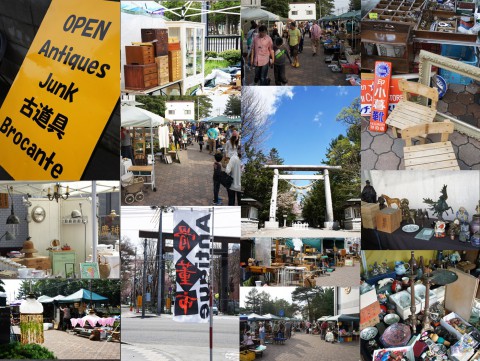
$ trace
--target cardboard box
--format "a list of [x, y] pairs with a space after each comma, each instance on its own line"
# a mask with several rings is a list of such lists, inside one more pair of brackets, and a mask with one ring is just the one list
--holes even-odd
[[389, 208], [385, 208], [376, 214], [376, 220], [377, 230], [387, 233], [392, 233], [396, 231], [400, 227], [402, 219], [401, 213], [400, 209]]
[[[390, 302], [394, 303], [396, 307], [397, 313], [403, 320], [407, 319], [411, 314], [410, 308], [411, 306], [411, 294], [406, 291], [402, 291], [395, 294], [389, 296]], [[420, 312], [422, 308], [422, 303], [419, 298], [415, 297], [415, 314], [421, 313]]]
[[375, 203], [369, 203], [361, 201], [361, 214], [362, 226], [363, 228], [374, 229], [376, 228], [376, 214], [380, 211], [379, 204]]
[[459, 318], [462, 322], [468, 326], [472, 326], [461, 317], [454, 312], [451, 313], [443, 317], [440, 321], [441, 326], [443, 326], [450, 334], [455, 335], [455, 337], [459, 340], [462, 338], [463, 334], [449, 324], [448, 321], [454, 318]]

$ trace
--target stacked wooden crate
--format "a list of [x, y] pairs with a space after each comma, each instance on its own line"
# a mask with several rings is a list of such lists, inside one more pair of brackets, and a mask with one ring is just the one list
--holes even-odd
[[170, 50], [172, 51], [168, 51], [169, 65], [169, 74], [170, 82], [176, 81], [181, 79], [182, 77], [182, 63], [181, 65], [182, 59], [181, 50]]
[[142, 90], [158, 86], [158, 78], [157, 67], [155, 61], [153, 45], [144, 45], [140, 46], [125, 46], [126, 56], [126, 65], [124, 66], [125, 82], [125, 86], [127, 89]]
[[168, 29], [141, 29], [141, 36], [143, 42], [151, 42], [154, 48], [154, 54], [158, 75], [158, 85], [164, 85], [170, 81], [169, 74], [168, 43]]

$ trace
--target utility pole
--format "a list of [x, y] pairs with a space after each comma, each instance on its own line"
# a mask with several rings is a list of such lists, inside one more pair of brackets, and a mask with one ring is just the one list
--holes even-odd
[[160, 213], [159, 218], [159, 235], [157, 244], [158, 270], [157, 291], [157, 315], [160, 315], [163, 309], [163, 294], [164, 286], [163, 263], [163, 254], [164, 256], [163, 249], [163, 225], [162, 227], [163, 219], [163, 209], [161, 206], [159, 209]]
[[134, 271], [133, 290], [133, 297], [132, 295], [133, 300], [133, 302], [132, 300], [135, 309], [137, 309], [136, 293], [136, 289], [137, 271], [136, 267], [137, 265], [137, 247], [135, 247], [135, 256], [134, 267]]
[[146, 275], [147, 267], [147, 240], [145, 237], [144, 242], [144, 251], [143, 270], [142, 290], [142, 318], [145, 318], [145, 301], [146, 289], [147, 279]]

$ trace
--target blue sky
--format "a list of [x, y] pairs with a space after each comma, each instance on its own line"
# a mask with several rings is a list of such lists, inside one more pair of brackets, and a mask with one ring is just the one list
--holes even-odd
[[277, 99], [273, 105], [269, 104], [272, 108], [270, 116], [273, 122], [270, 128], [270, 136], [263, 146], [266, 151], [274, 147], [278, 149], [281, 157], [285, 160], [285, 164], [295, 164], [318, 165], [325, 157], [327, 148], [331, 140], [340, 134], [346, 134], [346, 126], [335, 120], [337, 115], [344, 107], [349, 106], [354, 98], [359, 95], [359, 87], [342, 87], [335, 86], [311, 87], [296, 87], [277, 89], [272, 92], [272, 87], [263, 87], [269, 96]]

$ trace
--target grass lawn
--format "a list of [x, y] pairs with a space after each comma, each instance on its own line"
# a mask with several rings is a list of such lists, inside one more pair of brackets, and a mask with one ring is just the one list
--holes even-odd
[[226, 68], [229, 66], [229, 62], [225, 60], [205, 60], [205, 76], [209, 75], [214, 69], [225, 68]]

